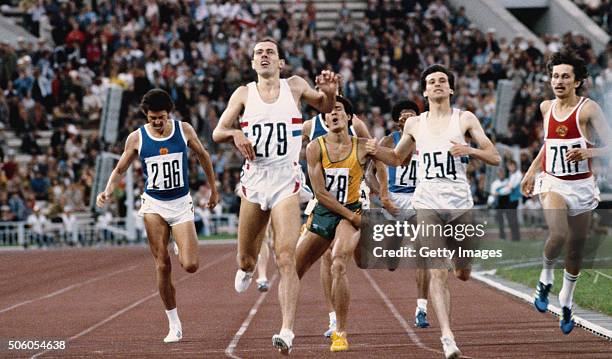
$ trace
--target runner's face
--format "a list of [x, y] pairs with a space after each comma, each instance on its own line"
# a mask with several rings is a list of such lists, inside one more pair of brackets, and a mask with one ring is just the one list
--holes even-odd
[[556, 97], [560, 98], [564, 98], [569, 96], [576, 91], [580, 84], [580, 82], [576, 81], [574, 71], [572, 65], [564, 64], [553, 66], [553, 69], [551, 79], [551, 86]]
[[405, 109], [401, 111], [399, 119], [397, 124], [399, 131], [402, 131], [405, 125], [405, 123], [408, 118], [416, 116], [416, 112], [414, 110], [410, 109]]
[[348, 124], [349, 116], [345, 113], [344, 105], [340, 102], [336, 102], [334, 108], [331, 113], [325, 114], [325, 122], [327, 126], [331, 132], [340, 132], [348, 129]]
[[255, 45], [253, 58], [252, 61], [252, 68], [260, 75], [272, 75], [280, 70], [284, 64], [284, 60], [280, 60], [276, 44], [269, 42], [260, 42]]
[[150, 109], [147, 113], [147, 120], [151, 127], [156, 131], [163, 132], [164, 129], [168, 120], [168, 113], [166, 110], [158, 111], [151, 111]]
[[424, 96], [430, 99], [435, 100], [433, 99], [449, 98], [453, 92], [450, 86], [447, 75], [442, 72], [435, 72], [430, 74], [426, 78], [426, 88], [424, 94]]

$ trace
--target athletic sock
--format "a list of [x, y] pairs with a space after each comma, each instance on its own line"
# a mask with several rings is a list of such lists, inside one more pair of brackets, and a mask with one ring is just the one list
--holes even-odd
[[426, 314], [427, 310], [427, 299], [419, 298], [417, 300], [417, 306], [415, 315], [418, 314], [419, 310], [421, 310], [425, 312]]
[[546, 285], [551, 284], [554, 282], [554, 267], [555, 259], [548, 259], [544, 254], [543, 257], [543, 269], [542, 269], [539, 281]]
[[561, 306], [571, 308], [574, 290], [576, 285], [577, 280], [580, 274], [573, 275], [564, 270], [563, 283], [562, 289], [559, 293], [559, 301]]
[[170, 328], [171, 327], [176, 327], [181, 328], [181, 323], [179, 317], [178, 318], [177, 308], [173, 308], [175, 309], [165, 311], [168, 318]]
[[290, 329], [282, 328], [279, 334], [282, 337], [289, 337], [291, 341], [293, 340], [295, 336], [293, 331]]
[[334, 327], [336, 323], [336, 314], [334, 310], [333, 312], [329, 312], [329, 322], [330, 328], [333, 324]]

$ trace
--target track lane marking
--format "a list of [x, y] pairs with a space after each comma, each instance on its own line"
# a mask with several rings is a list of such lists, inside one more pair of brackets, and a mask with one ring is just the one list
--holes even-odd
[[[259, 297], [255, 303], [251, 308], [247, 316], [225, 350], [225, 354], [229, 357], [235, 359], [242, 359], [233, 353], [238, 344], [243, 334], [245, 333], [249, 326], [251, 321], [256, 314], [260, 306], [270, 291], [261, 293]], [[272, 287], [277, 278], [279, 274], [278, 275], [278, 271], [272, 278], [270, 282], [270, 287]]]
[[[153, 298], [159, 294], [157, 290], [145, 297], [116, 312], [108, 317], [84, 330], [79, 333], [72, 336], [66, 340], [66, 344], [78, 338], [83, 336], [92, 331], [105, 324], [109, 322], [128, 311], [149, 300]], [[230, 252], [203, 266], [197, 273], [201, 273], [205, 270], [221, 262], [234, 253]], [[197, 277], [191, 274], [187, 274], [175, 281], [175, 285], [187, 279]], [[36, 358], [50, 351], [51, 350], [45, 350], [35, 354], [30, 358], [32, 359]]]
[[129, 267], [119, 270], [86, 280], [86, 281], [70, 285], [48, 294], [35, 298], [27, 300], [21, 302], [5, 308], [0, 310], [0, 314], [4, 313], [22, 306], [28, 304], [41, 300], [50, 298], [64, 293], [76, 288], [89, 284], [93, 283], [99, 280], [114, 276], [114, 275], [131, 270], [140, 266], [134, 265]]
[[418, 336], [399, 312], [385, 293], [381, 289], [376, 282], [366, 270], [362, 271], [368, 280], [368, 281], [384, 302], [387, 307], [400, 324], [411, 340], [413, 342], [420, 348], [438, 354], [445, 355], [442, 351], [434, 349], [426, 345], [420, 340]]

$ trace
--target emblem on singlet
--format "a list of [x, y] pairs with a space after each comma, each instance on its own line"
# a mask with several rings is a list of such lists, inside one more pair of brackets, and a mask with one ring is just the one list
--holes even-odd
[[568, 131], [568, 127], [564, 125], [559, 125], [556, 129], [555, 131], [557, 135], [561, 137], [565, 137], [567, 135]]

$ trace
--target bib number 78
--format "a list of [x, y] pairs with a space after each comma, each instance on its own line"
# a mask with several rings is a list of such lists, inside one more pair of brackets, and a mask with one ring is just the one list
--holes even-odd
[[341, 204], [346, 204], [348, 192], [349, 178], [349, 172], [348, 168], [336, 168], [332, 169], [325, 169], [326, 190], [332, 194]]

